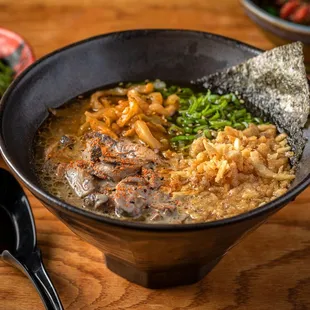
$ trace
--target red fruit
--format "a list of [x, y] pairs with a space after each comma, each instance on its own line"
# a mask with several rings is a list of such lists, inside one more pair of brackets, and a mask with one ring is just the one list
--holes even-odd
[[283, 5], [280, 11], [280, 17], [284, 19], [288, 19], [296, 10], [299, 6], [300, 6], [299, 1], [295, 0], [291, 1], [290, 1]]
[[306, 22], [309, 14], [309, 6], [306, 4], [302, 4], [304, 5], [300, 5], [300, 6], [291, 16], [291, 20], [296, 23], [302, 23]]

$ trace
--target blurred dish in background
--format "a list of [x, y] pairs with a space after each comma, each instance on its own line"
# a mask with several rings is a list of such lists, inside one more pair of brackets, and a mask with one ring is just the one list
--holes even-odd
[[22, 72], [26, 68], [33, 63], [35, 59], [34, 54], [31, 48], [27, 42], [23, 38], [17, 34], [9, 30], [0, 27], [0, 99], [3, 94], [14, 78]]
[[310, 2], [305, 0], [272, 0], [274, 1], [263, 0], [261, 7], [265, 10], [272, 15], [277, 16], [283, 19], [296, 23], [301, 24], [310, 25]]
[[[285, 2], [282, 7], [280, 4], [281, 0], [266, 1], [264, 0], [240, 0], [241, 3], [250, 19], [259, 26], [269, 40], [278, 46], [292, 42], [299, 41], [304, 44], [304, 56], [308, 74], [310, 71], [310, 28], [309, 23], [305, 24], [307, 19], [303, 19], [303, 24], [290, 21], [293, 19], [301, 21], [302, 14], [299, 11], [307, 2], [310, 6], [310, 2], [306, 1], [297, 1], [300, 6], [288, 10], [288, 4], [295, 1], [281, 1]], [[272, 9], [271, 3], [277, 3], [279, 4], [276, 9]], [[287, 19], [281, 18], [280, 13], [287, 18]], [[269, 7], [267, 10], [266, 4], [269, 3]]]

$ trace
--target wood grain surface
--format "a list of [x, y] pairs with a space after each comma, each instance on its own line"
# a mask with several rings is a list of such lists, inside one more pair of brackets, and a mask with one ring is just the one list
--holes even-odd
[[[306, 190], [297, 200], [272, 217], [263, 225], [228, 253], [219, 265], [202, 281], [194, 285], [162, 290], [149, 290], [130, 283], [114, 274], [105, 267], [101, 252], [79, 239], [69, 229], [50, 213], [28, 192], [35, 217], [39, 245], [43, 252], [44, 261], [66, 309], [71, 310], [127, 309], [134, 310], [225, 310], [242, 309], [303, 310], [310, 309], [310, 209], [308, 205], [310, 190]], [[212, 32], [238, 39], [267, 50], [272, 46], [245, 15], [237, 0], [210, 1], [206, 0], [58, 0], [0, 0], [0, 27], [6, 27], [23, 35], [33, 46], [36, 56], [40, 57], [53, 50], [83, 38], [107, 32], [133, 28], [185, 28]], [[0, 310], [38, 310], [43, 309], [40, 299], [26, 277], [12, 267], [0, 261]], [[0, 166], [6, 166], [0, 158]]]

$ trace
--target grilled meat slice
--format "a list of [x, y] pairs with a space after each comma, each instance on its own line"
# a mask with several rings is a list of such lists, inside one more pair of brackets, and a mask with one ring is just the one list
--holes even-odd
[[95, 182], [94, 177], [89, 174], [82, 166], [79, 162], [75, 162], [68, 165], [67, 165], [65, 173], [65, 177], [72, 188], [79, 197], [84, 197], [91, 193], [95, 190]]
[[97, 209], [102, 206], [108, 202], [109, 198], [107, 195], [100, 193], [91, 193], [84, 198], [84, 206], [89, 208], [96, 209]]
[[97, 186], [98, 190], [98, 192], [103, 193], [107, 195], [110, 195], [112, 191], [114, 191], [117, 184], [118, 183], [113, 182], [110, 180], [98, 180]]
[[115, 182], [119, 182], [126, 177], [134, 175], [140, 172], [140, 169], [144, 166], [153, 163], [153, 164], [162, 162], [161, 158], [153, 151], [141, 145], [132, 143], [126, 140], [117, 141], [106, 135], [101, 134], [96, 131], [85, 136], [87, 140], [85, 149], [83, 153], [83, 159], [87, 162], [89, 162], [89, 170], [91, 174], [99, 178], [104, 179], [108, 178]]
[[156, 190], [154, 189], [158, 189], [161, 186], [163, 178], [159, 177], [159, 175], [155, 172], [154, 168], [155, 168], [154, 164], [151, 163], [141, 168], [141, 175], [148, 183], [151, 189]]
[[148, 204], [148, 198], [150, 191], [147, 183], [143, 177], [137, 176], [132, 176], [124, 179], [116, 185], [116, 190], [113, 195], [113, 199], [115, 204], [115, 211], [117, 215], [122, 216], [135, 217], [139, 217], [142, 213], [144, 208], [146, 208]]
[[120, 154], [123, 157], [130, 159], [135, 159], [145, 163], [153, 162], [154, 163], [161, 164], [162, 160], [159, 155], [158, 155], [152, 150], [142, 145], [135, 143], [131, 143], [131, 142], [127, 140], [123, 140], [116, 144], [115, 149], [116, 153]]
[[125, 164], [122, 165], [118, 164], [103, 162], [99, 162], [92, 166], [92, 168], [91, 173], [99, 178], [103, 179], [110, 178], [113, 182], [118, 182], [125, 178], [125, 177], [133, 175], [139, 172], [140, 168], [140, 166]]
[[144, 146], [139, 144], [133, 143], [127, 140], [123, 140], [117, 141], [106, 135], [97, 132], [93, 132], [85, 136], [87, 141], [85, 150], [83, 153], [83, 159], [94, 162], [100, 160], [107, 161], [111, 161], [112, 157], [116, 162], [119, 161], [129, 163], [140, 163], [141, 166], [146, 163], [153, 162], [153, 163], [162, 164], [162, 159], [152, 150]]

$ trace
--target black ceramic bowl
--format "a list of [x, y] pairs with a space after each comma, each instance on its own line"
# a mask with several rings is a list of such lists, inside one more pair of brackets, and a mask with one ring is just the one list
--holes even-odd
[[108, 268], [131, 281], [147, 287], [161, 287], [193, 283], [201, 279], [220, 261], [224, 254], [248, 232], [256, 228], [265, 220], [296, 197], [310, 183], [310, 148], [307, 144], [294, 185], [287, 194], [268, 204], [253, 211], [231, 218], [215, 222], [183, 225], [154, 225], [119, 221], [100, 216], [67, 204], [42, 189], [33, 170], [32, 144], [35, 133], [48, 114], [47, 109], [57, 107], [75, 96], [98, 87], [122, 81], [140, 80], [160, 78], [164, 80], [186, 83], [227, 67], [234, 65], [259, 54], [260, 50], [230, 39], [202, 32], [171, 30], [136, 30], [103, 35], [86, 40], [57, 51], [41, 59], [18, 77], [3, 97], [0, 110], [0, 140], [1, 152], [6, 162], [15, 174], [45, 206], [78, 235], [101, 250], [105, 255]]

